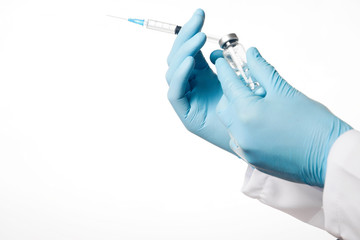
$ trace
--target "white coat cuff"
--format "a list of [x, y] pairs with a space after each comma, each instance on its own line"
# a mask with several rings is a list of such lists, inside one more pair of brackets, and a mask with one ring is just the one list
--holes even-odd
[[350, 130], [339, 137], [333, 145], [329, 153], [327, 161], [327, 170], [324, 189], [323, 201], [323, 205], [325, 216], [325, 229], [332, 233], [333, 235], [338, 236], [344, 239], [360, 239], [360, 179], [360, 132], [354, 130]]
[[244, 184], [242, 189], [243, 193], [250, 197], [257, 199], [263, 203], [274, 208], [289, 214], [302, 221], [323, 229], [324, 229], [324, 218], [322, 206], [322, 196], [323, 194], [322, 189], [303, 184], [295, 183], [271, 176], [261, 172], [249, 166], [246, 175]]

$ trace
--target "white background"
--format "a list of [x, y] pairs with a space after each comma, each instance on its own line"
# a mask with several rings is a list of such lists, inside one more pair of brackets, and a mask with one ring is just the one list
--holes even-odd
[[[356, 0], [323, 1], [255, 0], [190, 1], [148, 0], [97, 0], [28, 1], [0, 0], [0, 239], [88, 239], [267, 239], [333, 239], [331, 235], [246, 197], [241, 193], [245, 164], [232, 155], [187, 132], [167, 101], [166, 58], [175, 36], [150, 31], [104, 16], [110, 14], [128, 17], [147, 17], [183, 25], [197, 8], [202, 7], [208, 16], [203, 31], [220, 35], [236, 31], [245, 46], [257, 46], [265, 58], [277, 68], [283, 77], [304, 93], [328, 106], [333, 112], [355, 128], [360, 129], [359, 91], [360, 15], [360, 2]], [[208, 56], [217, 46], [207, 43], [203, 52]]]

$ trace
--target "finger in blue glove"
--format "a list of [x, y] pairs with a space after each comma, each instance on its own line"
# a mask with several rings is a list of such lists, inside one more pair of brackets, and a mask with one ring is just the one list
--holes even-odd
[[327, 156], [332, 145], [341, 134], [351, 129], [351, 127], [331, 113], [325, 106], [309, 98], [294, 88], [280, 76], [276, 70], [262, 57], [256, 48], [250, 48], [247, 52], [247, 60], [253, 78], [263, 86], [267, 93], [265, 97], [258, 96], [251, 92], [238, 78], [227, 62], [223, 58], [218, 58], [215, 63], [218, 75], [223, 91], [232, 114], [223, 115], [222, 111], [218, 111], [218, 115], [233, 137], [237, 146], [241, 147], [242, 158], [261, 171], [287, 180], [323, 187], [325, 181]]

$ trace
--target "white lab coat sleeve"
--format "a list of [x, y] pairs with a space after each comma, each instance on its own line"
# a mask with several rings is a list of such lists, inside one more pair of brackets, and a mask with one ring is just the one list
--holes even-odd
[[309, 186], [309, 185], [295, 183], [271, 176], [261, 172], [249, 166], [246, 175], [244, 184], [242, 189], [243, 193], [252, 198], [256, 199], [265, 204], [289, 214], [302, 221], [323, 229], [324, 229], [324, 214], [322, 206], [323, 190], [319, 188]]
[[325, 215], [325, 229], [332, 234], [342, 239], [360, 239], [360, 131], [352, 130], [339, 137], [334, 144], [330, 151], [327, 164], [327, 170], [323, 198], [323, 207]]
[[327, 162], [327, 171], [324, 190], [316, 187], [291, 182], [267, 175], [249, 166], [247, 171], [243, 188], [243, 192], [250, 197], [257, 199], [265, 204], [287, 213], [300, 220], [325, 230], [338, 238], [347, 240], [360, 239], [360, 131], [352, 130], [345, 133], [337, 139], [330, 150]]

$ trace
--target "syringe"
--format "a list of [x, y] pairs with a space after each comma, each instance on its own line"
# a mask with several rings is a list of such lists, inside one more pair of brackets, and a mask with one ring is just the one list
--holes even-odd
[[[224, 56], [237, 75], [241, 77], [245, 84], [257, 95], [261, 96], [265, 96], [266, 93], [263, 87], [261, 87], [259, 83], [252, 80], [248, 66], [246, 62], [246, 53], [244, 48], [238, 41], [236, 34], [230, 34], [226, 35], [220, 39], [216, 37], [206, 34], [208, 41], [215, 42], [220, 45], [223, 50]], [[123, 20], [137, 24], [145, 27], [145, 28], [177, 35], [181, 30], [181, 26], [164, 22], [149, 19], [145, 19], [125, 18], [116, 16], [108, 15], [107, 16]]]
[[[146, 19], [126, 18], [116, 16], [108, 15], [107, 16], [123, 20], [137, 24], [145, 27], [145, 28], [158, 31], [177, 35], [180, 31], [182, 27], [178, 25], [173, 24], [159, 21], [150, 19]], [[209, 41], [214, 42], [218, 44], [219, 42], [219, 38], [211, 35], [206, 34], [208, 42]]]

